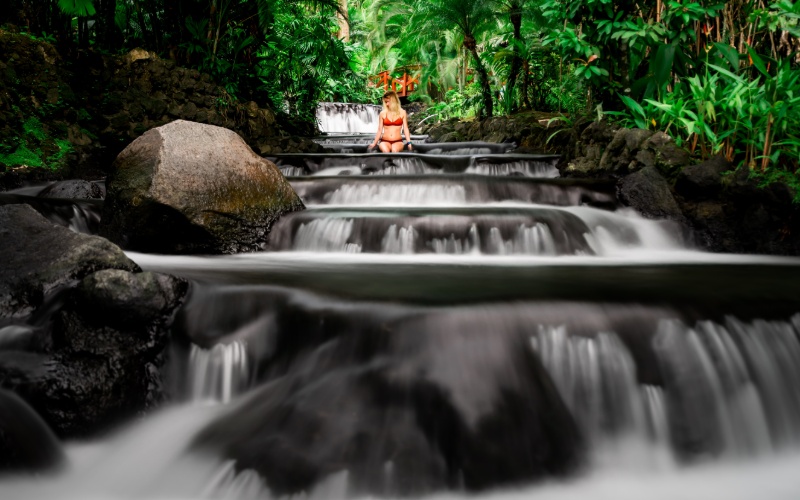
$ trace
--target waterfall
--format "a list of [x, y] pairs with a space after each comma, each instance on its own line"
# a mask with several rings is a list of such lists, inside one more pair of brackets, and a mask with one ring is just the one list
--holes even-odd
[[430, 184], [426, 185], [414, 184], [372, 185], [356, 184], [346, 184], [329, 193], [325, 200], [326, 204], [335, 205], [368, 205], [373, 206], [378, 205], [448, 203], [458, 204], [466, 202], [466, 192], [462, 186]]
[[470, 174], [493, 176], [515, 176], [513, 175], [542, 178], [552, 178], [560, 176], [558, 171], [551, 162], [533, 161], [514, 161], [507, 163], [472, 163], [464, 172]]
[[[510, 144], [421, 142], [413, 154], [361, 153], [376, 127], [377, 106], [323, 103], [318, 110], [319, 125], [330, 134], [317, 142], [338, 145], [339, 152], [270, 156], [289, 179], [307, 209], [284, 215], [271, 226], [263, 252], [217, 256], [126, 253], [146, 271], [169, 273], [191, 281], [191, 293], [176, 315], [164, 372], [170, 374], [169, 408], [143, 416], [115, 434], [65, 444], [71, 467], [54, 476], [0, 477], [2, 498], [201, 498], [342, 500], [355, 497], [475, 500], [524, 498], [625, 500], [660, 499], [793, 500], [797, 495], [796, 469], [800, 466], [800, 266], [798, 258], [711, 254], [693, 249], [690, 230], [673, 221], [646, 219], [618, 202], [614, 183], [558, 178], [557, 156], [515, 154]], [[90, 233], [101, 204], [55, 200], [25, 200], [57, 222]], [[0, 327], [0, 341], [12, 359], [18, 346], [45, 334], [39, 324]], [[18, 203], [20, 194], [0, 201]]]
[[250, 374], [247, 357], [247, 348], [245, 343], [241, 341], [234, 341], [228, 344], [218, 344], [208, 349], [204, 349], [195, 345], [191, 346], [188, 378], [190, 390], [190, 396], [193, 401], [215, 401], [226, 403], [246, 388]]
[[377, 120], [381, 109], [378, 105], [322, 102], [318, 106], [316, 116], [321, 131], [331, 133], [374, 133], [377, 129]]

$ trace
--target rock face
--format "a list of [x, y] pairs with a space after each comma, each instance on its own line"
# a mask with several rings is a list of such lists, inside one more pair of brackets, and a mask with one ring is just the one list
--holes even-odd
[[159, 368], [171, 321], [187, 290], [187, 283], [175, 277], [138, 272], [138, 266], [127, 258], [119, 247], [100, 237], [78, 234], [49, 222], [27, 205], [0, 206], [0, 235], [4, 243], [0, 251], [0, 258], [4, 264], [0, 269], [0, 387], [13, 391], [37, 411], [57, 434], [63, 437], [90, 435], [154, 406], [162, 399]]
[[3, 243], [0, 247], [0, 307], [0, 318], [20, 318], [26, 316], [43, 303], [45, 297], [54, 291], [77, 281], [100, 269], [119, 269], [138, 272], [138, 266], [124, 255], [121, 249], [103, 238], [75, 233], [63, 227], [53, 225], [28, 205], [7, 205], [0, 207], [0, 239]]
[[233, 253], [260, 250], [271, 226], [282, 214], [304, 208], [299, 198], [274, 164], [254, 154], [240, 137], [227, 129], [180, 120], [150, 131], [135, 141], [118, 156], [108, 181], [108, 190], [99, 233], [127, 249], [161, 253]]

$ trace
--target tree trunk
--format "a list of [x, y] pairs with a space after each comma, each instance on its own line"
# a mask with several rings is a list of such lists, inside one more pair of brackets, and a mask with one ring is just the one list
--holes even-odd
[[530, 65], [528, 60], [523, 60], [523, 82], [521, 94], [524, 108], [529, 110], [533, 109], [529, 98], [530, 78]]
[[348, 0], [339, 0], [339, 12], [337, 12], [337, 18], [339, 26], [339, 30], [337, 36], [340, 39], [346, 42], [350, 42], [350, 29], [348, 9]]
[[509, 15], [511, 23], [513, 27], [513, 34], [515, 43], [513, 47], [513, 53], [511, 65], [506, 86], [506, 94], [505, 98], [506, 106], [506, 112], [510, 113], [516, 109], [516, 101], [514, 93], [518, 74], [522, 66], [522, 58], [519, 52], [519, 48], [523, 43], [521, 35], [522, 9], [519, 3], [515, 2], [511, 4]]
[[469, 50], [472, 55], [476, 70], [478, 74], [480, 83], [484, 110], [486, 111], [487, 118], [491, 118], [493, 115], [493, 104], [490, 85], [487, 71], [479, 57], [475, 40], [473, 34], [465, 34], [464, 46]]

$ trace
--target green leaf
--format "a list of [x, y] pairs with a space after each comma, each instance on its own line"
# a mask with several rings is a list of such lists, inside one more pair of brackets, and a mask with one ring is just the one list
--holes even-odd
[[768, 78], [770, 77], [769, 73], [763, 60], [750, 46], [747, 46], [748, 54], [752, 60], [753, 64], [762, 74]]
[[644, 110], [640, 104], [631, 98], [627, 96], [621, 95], [620, 97], [621, 99], [631, 111], [640, 116], [643, 117], [645, 116]]
[[730, 65], [733, 71], [737, 71], [739, 68], [739, 54], [737, 50], [729, 45], [723, 43], [715, 42], [714, 45], [715, 47]]
[[72, 16], [90, 16], [95, 15], [96, 11], [92, 0], [58, 0], [58, 7], [65, 13]]
[[650, 68], [659, 87], [666, 85], [669, 81], [672, 70], [675, 53], [675, 44], [661, 44], [651, 60]]
[[708, 67], [713, 69], [719, 73], [728, 77], [738, 83], [743, 83], [743, 78], [723, 68], [713, 64], [708, 63]]

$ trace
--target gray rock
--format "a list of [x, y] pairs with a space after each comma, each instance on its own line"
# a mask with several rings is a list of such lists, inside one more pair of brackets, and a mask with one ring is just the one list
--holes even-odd
[[462, 137], [456, 132], [448, 132], [441, 136], [436, 142], [458, 142], [463, 141], [463, 137]]
[[625, 175], [635, 170], [637, 166], [636, 155], [645, 141], [653, 135], [652, 131], [641, 129], [623, 129], [618, 130], [611, 141], [606, 148], [600, 161], [599, 168], [602, 170], [615, 175]]
[[42, 304], [46, 295], [58, 288], [75, 282], [100, 269], [121, 269], [129, 271], [139, 271], [138, 266], [126, 256], [121, 249], [104, 238], [76, 233], [50, 222], [27, 204], [0, 206], [0, 239], [3, 243], [0, 247], [0, 293], [0, 318], [24, 317]]
[[108, 191], [99, 233], [127, 249], [164, 253], [230, 253], [259, 250], [264, 243], [271, 226], [283, 214], [304, 208], [299, 198], [274, 164], [256, 155], [236, 133], [219, 127], [179, 120], [147, 132], [128, 146], [117, 158], [108, 181]]
[[665, 218], [675, 220], [683, 220], [683, 215], [670, 189], [669, 184], [655, 167], [645, 167], [637, 172], [624, 177], [618, 185], [618, 192], [620, 200], [627, 205], [635, 209], [646, 217], [653, 218]]
[[38, 194], [38, 197], [47, 198], [82, 199], [102, 199], [104, 195], [103, 189], [96, 183], [83, 180], [68, 180], [54, 183], [43, 190]]
[[[672, 178], [674, 174], [687, 165], [691, 164], [691, 156], [689, 152], [682, 148], [677, 146], [672, 138], [663, 132], [657, 131], [641, 145], [641, 149], [649, 154], [653, 153], [653, 165], [658, 167], [663, 174]], [[650, 163], [643, 162], [645, 166], [650, 166]]]
[[603, 148], [610, 143], [618, 131], [605, 121], [595, 121], [588, 125], [583, 131], [580, 136], [580, 139], [583, 144], [600, 144]]

